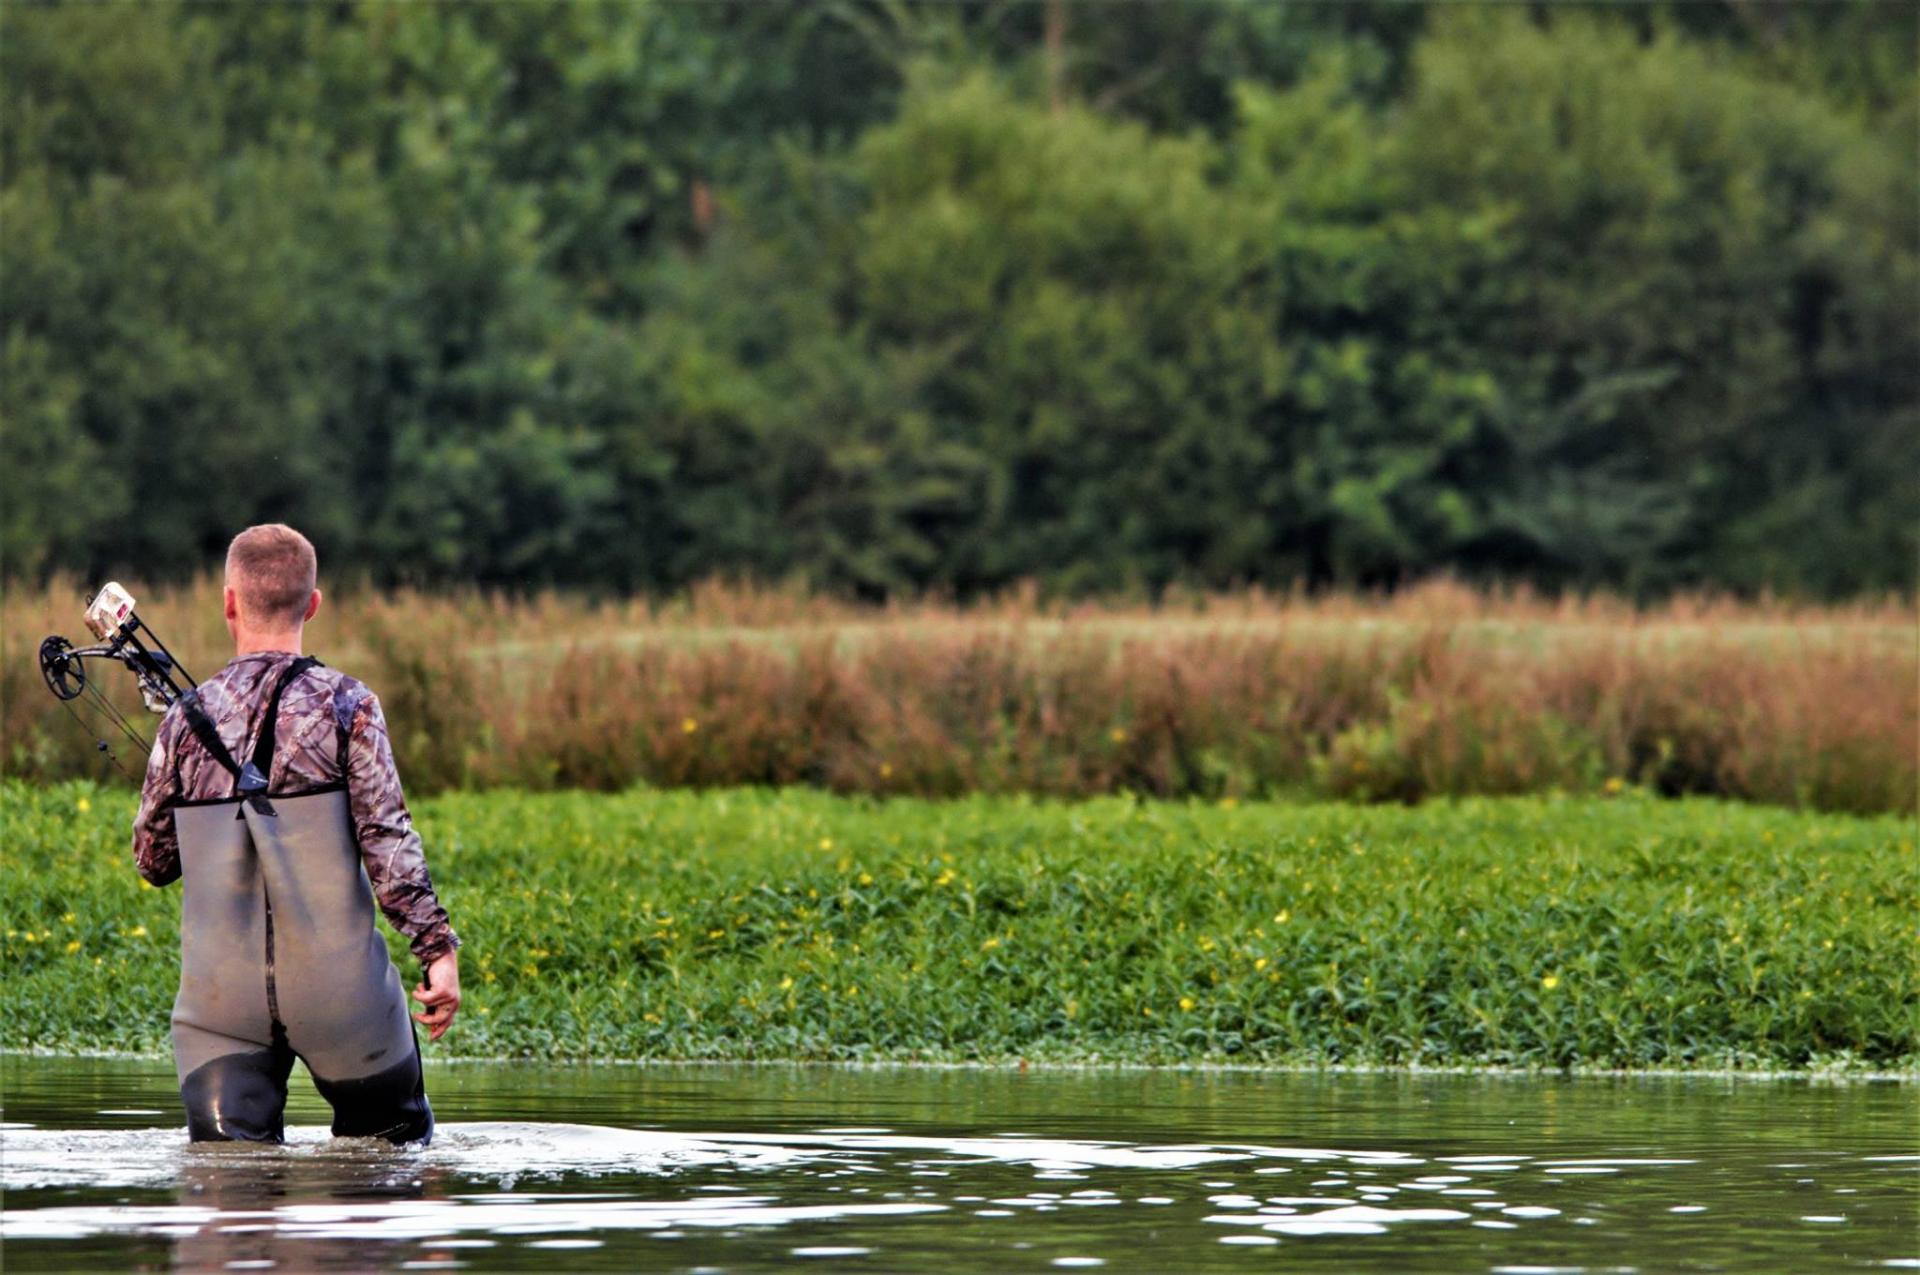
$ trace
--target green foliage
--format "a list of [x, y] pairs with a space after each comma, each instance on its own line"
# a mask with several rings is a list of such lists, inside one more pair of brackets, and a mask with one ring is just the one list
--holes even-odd
[[382, 578], [662, 589], [723, 572], [797, 578], [869, 597], [1040, 579], [1060, 591], [1250, 582], [1392, 583], [1438, 570], [1651, 593], [1699, 583], [1830, 596], [1909, 584], [1920, 490], [1920, 378], [1908, 353], [1918, 294], [1912, 11], [1860, 3], [1760, 14], [1738, 5], [1521, 12], [1509, 7], [1056, 4], [1065, 42], [1047, 51], [1044, 5], [583, 3], [461, 6], [366, 2], [326, 6], [13, 4], [0, 45], [4, 482], [0, 561], [15, 578], [63, 570], [190, 574], [244, 522], [285, 518], [315, 533], [331, 566]]
[[[1455, 294], [1451, 309], [1473, 314], [1478, 358], [1497, 387], [1494, 500], [1476, 540], [1540, 574], [1667, 585], [1686, 578], [1793, 588], [1814, 586], [1813, 572], [1841, 590], [1906, 578], [1913, 545], [1887, 518], [1920, 503], [1911, 417], [1920, 385], [1911, 360], [1889, 357], [1913, 322], [1920, 275], [1920, 223], [1911, 199], [1912, 169], [1857, 116], [1769, 81], [1735, 59], [1664, 35], [1647, 46], [1625, 31], [1569, 16], [1544, 29], [1500, 21], [1468, 11], [1420, 49], [1395, 141], [1410, 200], [1500, 224], [1498, 267]], [[1880, 246], [1869, 254], [1835, 253], [1841, 240]], [[1911, 118], [1894, 127], [1903, 147], [1914, 141]], [[1870, 255], [1875, 278], [1852, 273]]]
[[[456, 796], [422, 803], [418, 816], [444, 898], [464, 938], [462, 1019], [442, 1047], [457, 1054], [563, 1058], [1008, 1059], [1650, 1067], [1911, 1067], [1920, 1044], [1914, 918], [1920, 895], [1910, 821], [1789, 814], [1700, 801], [1479, 799], [1406, 809], [1324, 805], [1155, 804], [1115, 798], [1074, 805], [979, 797], [947, 805], [738, 790], [698, 794]], [[13, 852], [0, 892], [9, 1047], [162, 1049], [176, 971], [177, 902], [140, 884], [125, 860], [130, 798], [79, 785], [39, 788], [0, 788], [0, 828]]]

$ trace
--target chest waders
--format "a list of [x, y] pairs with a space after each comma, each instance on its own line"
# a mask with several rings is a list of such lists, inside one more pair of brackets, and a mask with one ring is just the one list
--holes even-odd
[[176, 1068], [192, 1140], [282, 1140], [287, 1082], [295, 1056], [305, 1062], [319, 1092], [334, 1109], [334, 1135], [383, 1137], [399, 1143], [427, 1138], [433, 1129], [416, 1041], [399, 977], [375, 928], [372, 896], [352, 826], [344, 783], [291, 796], [268, 793], [280, 700], [289, 683], [319, 662], [305, 657], [287, 667], [272, 692], [250, 762], [238, 767], [194, 693], [181, 697], [188, 725], [216, 762], [236, 777], [234, 796], [183, 804], [174, 810], [182, 877], [181, 982], [171, 1019]]

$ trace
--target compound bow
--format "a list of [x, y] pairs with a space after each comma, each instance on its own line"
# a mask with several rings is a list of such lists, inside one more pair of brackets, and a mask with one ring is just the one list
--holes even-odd
[[151, 745], [89, 676], [84, 662], [92, 659], [116, 662], [132, 672], [148, 712], [163, 713], [186, 692], [176, 679], [176, 674], [191, 687], [198, 685], [134, 610], [134, 599], [120, 584], [111, 582], [105, 585], [87, 608], [85, 621], [98, 643], [78, 648], [61, 635], [45, 637], [39, 648], [39, 666], [47, 686], [89, 734], [95, 734], [97, 747], [122, 773], [139, 782], [116, 758], [110, 745], [93, 730], [73, 707], [74, 701], [89, 695], [97, 710], [146, 755]]

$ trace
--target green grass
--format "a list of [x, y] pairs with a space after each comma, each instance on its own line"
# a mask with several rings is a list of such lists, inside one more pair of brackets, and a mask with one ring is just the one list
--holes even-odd
[[[1514, 798], [1438, 802], [1417, 808], [974, 798], [951, 803], [835, 797], [807, 790], [604, 795], [487, 793], [438, 797], [416, 808], [443, 895], [464, 938], [465, 1010], [438, 1053], [556, 1058], [716, 1058], [980, 1060], [1914, 1069], [1920, 1052], [1920, 876], [1910, 819], [1815, 815], [1705, 801]], [[125, 850], [131, 798], [92, 786], [0, 787], [6, 1048], [163, 1050], [177, 971], [177, 898], [139, 883]]]

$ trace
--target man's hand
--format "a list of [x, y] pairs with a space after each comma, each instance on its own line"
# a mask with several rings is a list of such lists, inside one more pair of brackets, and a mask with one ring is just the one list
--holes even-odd
[[426, 982], [414, 989], [412, 996], [426, 1008], [412, 1015], [415, 1021], [430, 1028], [430, 1041], [437, 1041], [448, 1030], [459, 1007], [461, 999], [457, 952], [450, 950], [431, 962], [426, 971]]

